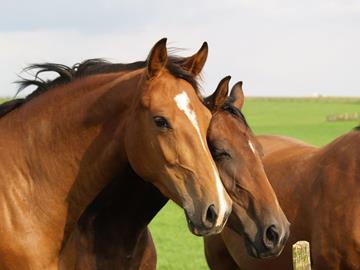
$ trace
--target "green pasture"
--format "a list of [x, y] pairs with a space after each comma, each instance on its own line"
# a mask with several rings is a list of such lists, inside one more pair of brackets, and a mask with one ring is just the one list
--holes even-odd
[[[332, 114], [351, 113], [356, 112], [360, 113], [360, 98], [356, 99], [348, 98], [296, 98], [248, 98], [245, 103], [244, 112], [250, 125], [255, 133], [260, 134], [267, 134], [288, 135], [305, 141], [309, 143], [321, 146], [329, 142], [338, 136], [350, 130], [358, 124], [358, 121], [335, 122], [326, 122], [326, 116]], [[208, 269], [204, 259], [202, 239], [191, 235], [187, 229], [183, 211], [173, 203], [169, 202], [156, 217], [151, 224], [151, 230], [156, 245], [158, 256], [158, 269], [187, 269], [191, 270], [196, 269]]]
[[[360, 113], [360, 98], [247, 98], [245, 105], [244, 112], [251, 127], [256, 134], [269, 134], [286, 135], [294, 137], [319, 146], [326, 144], [336, 137], [350, 130], [360, 123], [357, 121], [335, 122], [326, 122], [326, 116], [332, 114], [353, 113], [355, 112]], [[150, 226], [157, 250], [158, 258], [158, 269], [173, 269], [182, 270], [186, 269], [193, 270], [208, 269], [204, 258], [202, 240], [201, 238], [191, 235], [186, 226], [185, 218], [182, 210], [170, 201], [156, 217], [153, 221]]]

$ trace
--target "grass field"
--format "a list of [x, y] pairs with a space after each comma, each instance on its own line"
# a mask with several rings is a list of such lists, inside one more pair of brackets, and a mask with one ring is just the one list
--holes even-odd
[[[360, 112], [360, 98], [356, 99], [346, 98], [325, 98], [313, 99], [303, 98], [299, 99], [285, 98], [247, 98], [245, 105], [244, 112], [251, 127], [256, 134], [278, 134], [291, 136], [319, 146], [327, 143], [336, 137], [348, 131], [360, 123], [356, 121], [342, 122], [326, 122], [326, 116], [331, 114]], [[203, 252], [202, 239], [191, 235], [186, 226], [185, 218], [182, 210], [170, 201], [156, 217], [150, 225], [157, 249], [158, 255], [158, 269], [163, 270], [173, 269], [182, 270], [187, 269], [191, 270], [208, 269], [204, 257]]]
[[[358, 124], [360, 124], [356, 121], [342, 122], [326, 122], [326, 116], [331, 114], [360, 112], [360, 98], [356, 99], [342, 98], [327, 98], [313, 99], [303, 98], [299, 99], [285, 98], [247, 98], [245, 105], [244, 112], [250, 125], [255, 133], [260, 134], [269, 134], [286, 135], [294, 137], [319, 146], [326, 144], [338, 136], [350, 130]], [[162, 210], [153, 221], [150, 227], [156, 244], [158, 255], [158, 269], [162, 270], [173, 269], [182, 270], [187, 269], [191, 270], [196, 269], [208, 269], [205, 261], [203, 252], [202, 239], [191, 235], [186, 226], [184, 215], [182, 210], [170, 201]]]

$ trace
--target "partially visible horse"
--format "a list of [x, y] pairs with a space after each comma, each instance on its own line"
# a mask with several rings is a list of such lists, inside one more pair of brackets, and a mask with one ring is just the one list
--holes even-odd
[[[218, 133], [228, 133], [227, 137], [230, 144], [216, 140], [209, 132], [207, 141], [211, 142], [210, 149], [215, 145], [217, 149], [224, 149], [219, 152], [226, 158], [235, 157], [233, 162], [225, 162], [224, 159], [217, 159], [215, 154], [214, 156], [223, 182], [225, 187], [233, 201], [233, 210], [225, 227], [232, 231], [245, 236], [241, 241], [243, 252], [253, 257], [260, 258], [265, 258], [279, 255], [281, 252], [289, 236], [289, 224], [279, 205], [278, 201], [265, 173], [262, 163], [263, 150], [257, 139], [253, 134], [241, 112], [244, 102], [244, 94], [242, 88], [242, 82], [239, 82], [233, 86], [230, 96], [221, 108], [222, 117], [218, 117], [217, 124], [213, 124], [215, 116], [214, 114], [209, 129], [216, 127]], [[218, 254], [216, 249], [217, 241], [224, 235], [209, 236], [204, 238], [205, 252], [209, 266], [213, 269], [231, 269], [235, 266], [231, 263], [228, 265], [221, 260], [217, 260]], [[229, 110], [229, 104], [232, 117], [234, 118], [226, 120], [226, 114]], [[223, 123], [229, 123], [234, 122], [226, 127]], [[242, 138], [246, 143], [239, 144]], [[256, 163], [256, 167], [251, 166]]]
[[[274, 193], [266, 177], [260, 158], [260, 146], [251, 131], [240, 109], [243, 103], [244, 97], [238, 83], [228, 98], [228, 85], [230, 77], [226, 77], [219, 84], [213, 95], [205, 99], [205, 103], [213, 113], [207, 136], [210, 149], [218, 167], [223, 182], [236, 206], [231, 214], [232, 224], [236, 230], [245, 231], [248, 235], [246, 242], [248, 250], [254, 256], [262, 257], [279, 254], [288, 235], [288, 223], [278, 203]], [[156, 214], [167, 201], [157, 190], [144, 182], [130, 170], [128, 174], [119, 176], [123, 178], [130, 177], [137, 180], [131, 183], [137, 183], [136, 188], [141, 187], [143, 196], [139, 197], [135, 191], [118, 196], [117, 190], [122, 188], [116, 184], [110, 187], [95, 200], [82, 216], [77, 227], [64, 250], [63, 257], [68, 263], [65, 269], [156, 269], [156, 251], [147, 226]], [[125, 200], [134, 207], [120, 216], [116, 213], [123, 212]]]
[[265, 151], [264, 164], [266, 172], [282, 207], [292, 225], [290, 238], [282, 254], [277, 258], [266, 260], [255, 260], [247, 256], [243, 250], [243, 236], [225, 228], [222, 233], [222, 237], [213, 237], [218, 240], [211, 248], [217, 253], [210, 259], [232, 267], [220, 269], [250, 269], [259, 270], [292, 269], [292, 260], [291, 247], [297, 240], [306, 240], [310, 242], [312, 269], [317, 270], [329, 269], [334, 270], [360, 270], [360, 133], [358, 128], [338, 138], [326, 146], [319, 148], [312, 146], [291, 138], [276, 136], [257, 136]]
[[[215, 164], [206, 143], [206, 133], [212, 116], [196, 95], [197, 85], [192, 75], [177, 64], [177, 59], [167, 56], [166, 39], [162, 39], [152, 48], [145, 66], [124, 71], [123, 66], [97, 65], [99, 61], [88, 61], [72, 69], [61, 65], [46, 64], [37, 66], [41, 71], [52, 70], [59, 72], [61, 76], [53, 81], [45, 82], [38, 79], [23, 82], [24, 87], [33, 84], [38, 86], [37, 91], [27, 99], [6, 106], [0, 121], [0, 261], [1, 269], [58, 269], [60, 252], [84, 210], [112, 180], [128, 170], [129, 166], [143, 179], [154, 185], [165, 196], [172, 199], [184, 209], [192, 231], [199, 235], [219, 233], [231, 210], [231, 201], [222, 184]], [[130, 183], [129, 193], [133, 190], [137, 183]], [[129, 209], [119, 209], [120, 216]], [[126, 189], [128, 185], [124, 182], [118, 184]], [[127, 181], [127, 178], [118, 178], [117, 181]]]
[[[67, 269], [156, 269], [156, 254], [150, 233], [147, 227], [151, 220], [169, 200], [153, 185], [145, 181], [128, 166], [123, 172], [115, 177], [111, 184], [106, 187], [84, 212], [80, 218], [76, 227], [73, 231], [62, 252], [62, 266]], [[195, 79], [200, 73], [208, 56], [208, 47], [206, 41], [198, 52], [189, 57], [177, 59], [177, 64]], [[146, 66], [146, 61], [123, 65], [124, 70], [130, 70], [135, 67]], [[102, 63], [103, 68], [111, 68], [120, 64]], [[126, 189], [122, 186], [126, 183]], [[191, 227], [191, 223], [187, 224]]]

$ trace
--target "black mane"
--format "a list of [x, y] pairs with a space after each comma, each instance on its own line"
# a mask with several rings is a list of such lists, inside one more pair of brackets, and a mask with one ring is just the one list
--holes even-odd
[[355, 126], [354, 131], [360, 131], [360, 125], [356, 127]]
[[[22, 79], [16, 82], [19, 86], [17, 94], [21, 92], [24, 89], [30, 86], [36, 86], [35, 90], [25, 98], [14, 99], [0, 105], [0, 117], [19, 107], [33, 98], [40, 95], [53, 87], [71, 82], [76, 79], [97, 74], [101, 74], [125, 71], [131, 71], [146, 67], [147, 61], [140, 61], [126, 64], [122, 63], [112, 63], [103, 59], [97, 58], [99, 59], [89, 59], [76, 64], [71, 67], [65, 65], [54, 63], [47, 63], [30, 65], [30, 66], [24, 69], [24, 71], [31, 71], [35, 70], [37, 71], [32, 79]], [[188, 72], [181, 67], [181, 64], [185, 58], [174, 56], [169, 56], [166, 67], [170, 73], [174, 76], [185, 80], [191, 84], [199, 96], [199, 87], [195, 78]], [[59, 75], [53, 80], [44, 80], [39, 77], [40, 74], [45, 72], [54, 72]]]

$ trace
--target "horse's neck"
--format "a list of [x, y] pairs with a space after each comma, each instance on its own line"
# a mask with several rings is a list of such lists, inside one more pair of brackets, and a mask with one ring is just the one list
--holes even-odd
[[[30, 101], [1, 119], [0, 126], [4, 140], [0, 141], [0, 160], [9, 161], [2, 164], [6, 166], [6, 171], [0, 169], [0, 178], [3, 184], [0, 191], [8, 192], [5, 183], [9, 182], [17, 188], [17, 192], [30, 204], [29, 208], [34, 210], [33, 216], [40, 215], [37, 219], [62, 228], [66, 225], [69, 230], [86, 207], [121, 168], [127, 162], [123, 144], [125, 117], [130, 99], [135, 91], [139, 76], [120, 82], [117, 74], [108, 74], [89, 77], [48, 91]], [[41, 211], [36, 210], [41, 207]]]
[[308, 206], [313, 204], [315, 195], [312, 191], [313, 184], [316, 180], [316, 171], [314, 171], [314, 159], [318, 157], [319, 149], [296, 141], [285, 138], [267, 137], [266, 140], [260, 140], [263, 145], [266, 142], [268, 151], [265, 151], [264, 163], [264, 167], [269, 180], [278, 198], [280, 205], [282, 206], [289, 221], [293, 224], [292, 231], [300, 232], [302, 237], [309, 237], [309, 232], [299, 227], [300, 222], [296, 222], [297, 219], [309, 220], [309, 215]]
[[[344, 201], [349, 194], [354, 194], [355, 191], [360, 191], [359, 187], [360, 181], [359, 182], [360, 168], [360, 131], [353, 131], [337, 138], [319, 151], [319, 156], [316, 163], [316, 167], [318, 172], [318, 185], [321, 192], [327, 194], [331, 195], [336, 194], [337, 197], [344, 196]], [[334, 191], [325, 193], [328, 190], [332, 189], [334, 187]], [[341, 195], [341, 191], [343, 191]]]
[[91, 246], [97, 250], [97, 257], [109, 257], [107, 255], [115, 253], [130, 257], [138, 245], [138, 241], [153, 218], [165, 204], [167, 200], [160, 192], [160, 191], [151, 184], [144, 181], [134, 173], [130, 167], [114, 179], [87, 209], [81, 217], [78, 224], [78, 228], [83, 236], [85, 235], [94, 241]]
[[[256, 136], [263, 147], [265, 156], [264, 157], [264, 167], [272, 185], [277, 187], [278, 185], [280, 190], [284, 185], [291, 185], [291, 190], [304, 185], [310, 186], [312, 181], [315, 180], [311, 177], [307, 177], [303, 179], [305, 175], [311, 174], [313, 169], [313, 159], [317, 157], [319, 154], [320, 149], [310, 145], [305, 144], [305, 143], [292, 138], [279, 136], [272, 136], [264, 135], [262, 136]], [[296, 194], [300, 194], [297, 191]]]
[[[129, 167], [125, 170], [112, 181], [99, 195], [86, 210], [79, 221], [80, 226], [92, 222], [97, 229], [96, 231], [101, 232], [101, 227], [113, 227], [117, 230], [121, 227], [123, 228], [122, 232], [126, 235], [133, 230], [137, 230], [147, 225], [163, 206], [167, 200], [160, 192], [157, 188], [150, 183], [146, 182], [134, 173], [134, 171]], [[123, 231], [128, 226], [128, 232]]]
[[[293, 222], [292, 231], [298, 230], [304, 233], [312, 234], [313, 239], [320, 239], [320, 235], [311, 229], [324, 227], [324, 224], [328, 225], [329, 220], [341, 220], [341, 227], [354, 223], [354, 216], [358, 216], [359, 210], [358, 206], [360, 202], [359, 176], [360, 172], [360, 133], [350, 132], [338, 138], [321, 148], [319, 148], [310, 155], [306, 162], [302, 163], [302, 155], [298, 155], [298, 168], [304, 168], [298, 173], [289, 174], [295, 176], [296, 186], [294, 194], [298, 193], [301, 197], [297, 204], [300, 205], [298, 220]], [[352, 225], [351, 224], [345, 231], [352, 231]], [[294, 236], [302, 238], [300, 234], [294, 233]], [[351, 205], [350, 209], [346, 206]]]

